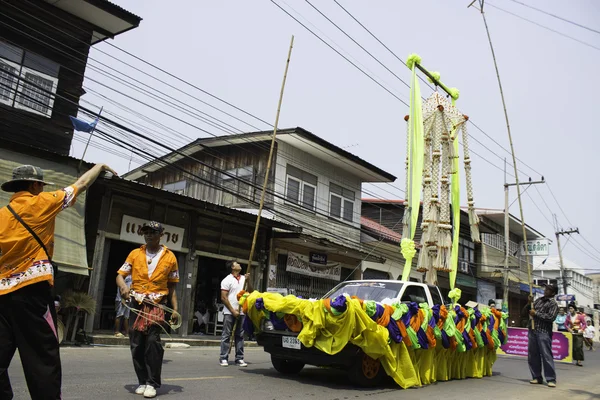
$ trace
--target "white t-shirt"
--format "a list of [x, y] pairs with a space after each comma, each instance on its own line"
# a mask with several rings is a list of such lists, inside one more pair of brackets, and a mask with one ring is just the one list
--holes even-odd
[[583, 336], [586, 338], [593, 339], [595, 335], [595, 330], [594, 326], [590, 325], [588, 325], [586, 329], [584, 331]]
[[148, 265], [148, 277], [151, 278], [153, 273], [155, 270], [162, 255], [164, 249], [165, 248], [161, 246], [159, 252], [154, 255], [153, 256], [149, 254], [147, 250], [146, 251], [146, 255], [147, 259], [150, 263]]
[[[245, 276], [240, 274], [237, 278], [230, 273], [227, 277], [222, 280], [221, 285], [221, 291], [228, 291], [228, 299], [231, 305], [235, 309], [239, 309], [239, 303], [237, 299], [237, 295], [244, 287], [245, 280]], [[222, 312], [227, 315], [232, 315], [231, 311], [225, 306]]]

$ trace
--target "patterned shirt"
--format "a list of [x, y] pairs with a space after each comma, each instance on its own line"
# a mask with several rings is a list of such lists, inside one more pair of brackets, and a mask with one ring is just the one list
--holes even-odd
[[144, 245], [137, 249], [133, 250], [129, 255], [122, 267], [118, 270], [118, 274], [124, 277], [131, 275], [132, 279], [131, 291], [134, 298], [141, 297], [149, 298], [155, 302], [159, 302], [169, 293], [168, 284], [179, 282], [179, 276], [177, 259], [171, 250], [163, 246], [163, 250], [155, 270], [149, 276], [148, 263], [148, 258], [146, 254], [146, 246]]
[[[38, 243], [5, 206], [0, 211], [0, 295], [8, 294], [25, 286], [40, 282], [47, 281], [53, 285], [53, 268], [45, 252]], [[54, 252], [54, 241], [55, 219], [57, 214], [73, 204], [77, 195], [77, 189], [72, 185], [61, 190], [50, 192], [43, 192], [37, 195], [24, 191], [15, 193], [10, 200], [11, 207], [38, 236], [47, 248], [50, 258]]]
[[[553, 323], [558, 314], [559, 308], [553, 297], [549, 298], [543, 297], [534, 301], [533, 306], [536, 313], [533, 318], [534, 324], [534, 330], [539, 332], [552, 333], [553, 329]], [[528, 304], [524, 310], [529, 314], [530, 305]], [[528, 328], [531, 328], [531, 318], [528, 323]]]

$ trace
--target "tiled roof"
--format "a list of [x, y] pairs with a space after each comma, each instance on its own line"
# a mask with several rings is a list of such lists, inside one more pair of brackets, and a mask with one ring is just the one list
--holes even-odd
[[384, 238], [395, 242], [400, 243], [402, 238], [401, 234], [394, 231], [366, 217], [361, 216], [361, 225], [366, 228], [381, 235]]

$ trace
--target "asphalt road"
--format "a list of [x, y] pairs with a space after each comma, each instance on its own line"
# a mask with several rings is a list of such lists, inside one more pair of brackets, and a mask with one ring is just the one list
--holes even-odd
[[[585, 351], [586, 358], [585, 367], [557, 363], [558, 387], [554, 389], [545, 386], [528, 384], [530, 377], [525, 359], [499, 358], [494, 367], [494, 377], [437, 383], [423, 388], [402, 390], [391, 381], [378, 389], [363, 389], [352, 386], [342, 371], [310, 367], [306, 367], [299, 375], [292, 377], [279, 375], [272, 367], [269, 356], [259, 348], [246, 349], [247, 368], [218, 366], [218, 348], [205, 347], [184, 349], [166, 349], [163, 369], [163, 386], [159, 389], [157, 398], [168, 400], [193, 399], [262, 399], [313, 399], [344, 400], [368, 398], [377, 400], [434, 398], [447, 400], [524, 399], [600, 399], [600, 351], [594, 352]], [[63, 400], [87, 399], [143, 399], [133, 393], [136, 382], [128, 347], [62, 348], [63, 372]], [[9, 371], [15, 394], [16, 400], [29, 398], [18, 355], [13, 361]]]

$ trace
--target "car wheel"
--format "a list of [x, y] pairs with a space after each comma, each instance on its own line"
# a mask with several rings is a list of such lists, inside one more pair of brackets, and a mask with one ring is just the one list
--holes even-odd
[[305, 364], [297, 361], [287, 360], [282, 358], [274, 357], [276, 356], [271, 356], [272, 365], [277, 371], [283, 374], [296, 374], [300, 372], [304, 368]]
[[365, 387], [373, 387], [378, 385], [382, 382], [386, 375], [385, 371], [379, 360], [375, 360], [362, 352], [355, 363], [349, 370], [349, 374], [350, 382], [354, 382], [360, 386]]

